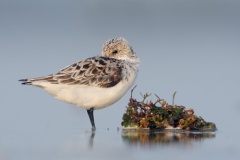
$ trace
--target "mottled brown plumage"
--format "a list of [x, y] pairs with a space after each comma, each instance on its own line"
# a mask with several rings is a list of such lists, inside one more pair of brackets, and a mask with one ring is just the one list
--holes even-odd
[[79, 85], [83, 85], [96, 86], [105, 88], [112, 87], [118, 83], [120, 82], [123, 77], [122, 74], [122, 70], [123, 70], [125, 66], [123, 62], [121, 61], [113, 58], [109, 58], [98, 56], [100, 57], [92, 57], [79, 62], [73, 64], [59, 71], [58, 73], [49, 75], [50, 76], [41, 77], [33, 79], [30, 79], [31, 82], [42, 80], [53, 84], [59, 84], [59, 83], [63, 84], [74, 85], [78, 84]]

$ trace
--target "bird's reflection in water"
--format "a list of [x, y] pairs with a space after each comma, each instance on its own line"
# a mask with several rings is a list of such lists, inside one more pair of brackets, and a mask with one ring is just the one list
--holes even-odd
[[95, 131], [92, 131], [90, 137], [89, 138], [88, 145], [88, 149], [93, 149], [94, 141]]
[[190, 132], [174, 130], [165, 130], [161, 131], [151, 130], [123, 130], [122, 133], [122, 140], [130, 145], [151, 146], [154, 145], [165, 145], [163, 146], [170, 145], [191, 145], [195, 142], [197, 141], [201, 141], [205, 139], [215, 138], [215, 136], [216, 136], [214, 132]]

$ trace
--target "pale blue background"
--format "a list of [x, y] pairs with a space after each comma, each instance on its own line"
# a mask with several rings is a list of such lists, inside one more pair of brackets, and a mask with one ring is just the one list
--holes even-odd
[[[240, 1], [234, 0], [164, 0], [154, 1], [138, 0], [126, 1], [94, 0], [86, 1], [70, 0], [66, 1], [62, 0], [0, 0], [0, 62], [1, 74], [0, 93], [1, 97], [0, 106], [0, 159], [108, 159], [143, 159], [156, 157], [185, 159], [189, 156], [195, 159], [239, 159], [240, 153], [239, 137], [240, 91]], [[170, 102], [173, 92], [177, 91], [175, 103], [192, 108], [207, 121], [214, 121], [219, 129], [215, 138], [198, 143], [194, 143], [191, 147], [179, 146], [162, 146], [147, 148], [129, 146], [121, 140], [121, 129], [118, 133], [116, 127], [120, 127], [121, 119], [130, 96], [130, 91], [119, 101], [110, 107], [95, 112], [97, 131], [95, 136], [93, 149], [89, 150], [88, 145], [90, 124], [86, 111], [60, 101], [56, 100], [38, 88], [19, 85], [18, 79], [41, 76], [56, 72], [60, 69], [82, 59], [101, 54], [101, 46], [107, 39], [123, 36], [130, 42], [141, 61], [138, 77], [136, 83], [138, 85], [134, 92], [134, 97], [141, 100], [139, 92], [155, 93]], [[156, 100], [155, 95], [149, 99]]]

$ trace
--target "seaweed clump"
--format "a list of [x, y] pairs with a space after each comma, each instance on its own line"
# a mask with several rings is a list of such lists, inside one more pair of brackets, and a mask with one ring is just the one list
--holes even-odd
[[172, 105], [168, 104], [165, 100], [161, 99], [156, 95], [158, 99], [154, 103], [151, 101], [145, 103], [146, 98], [150, 96], [150, 94], [145, 94], [141, 96], [143, 96], [143, 100], [139, 102], [131, 97], [128, 104], [128, 107], [126, 107], [126, 111], [123, 115], [122, 120], [122, 124], [123, 128], [146, 129], [171, 129], [194, 130], [205, 130], [212, 131], [216, 130], [216, 125], [211, 122], [206, 122], [202, 117], [195, 115], [193, 109], [188, 109], [184, 106], [179, 106], [174, 104], [174, 99], [176, 92], [173, 95], [173, 100]]

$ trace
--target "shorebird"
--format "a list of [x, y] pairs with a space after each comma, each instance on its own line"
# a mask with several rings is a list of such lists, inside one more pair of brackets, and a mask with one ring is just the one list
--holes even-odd
[[129, 89], [133, 84], [137, 76], [138, 70], [138, 66], [140, 62], [136, 54], [133, 50], [128, 41], [122, 37], [118, 37], [107, 41], [103, 44], [102, 52], [102, 56], [98, 56], [92, 57], [86, 59], [75, 63], [62, 69], [57, 73], [46, 76], [35, 78], [23, 79], [19, 80], [24, 85], [30, 85], [39, 87], [43, 89], [54, 97], [62, 101], [64, 101], [79, 107], [86, 109], [92, 126], [92, 130], [96, 130], [94, 119], [94, 110], [101, 109], [109, 106], [113, 104], [121, 98]]

